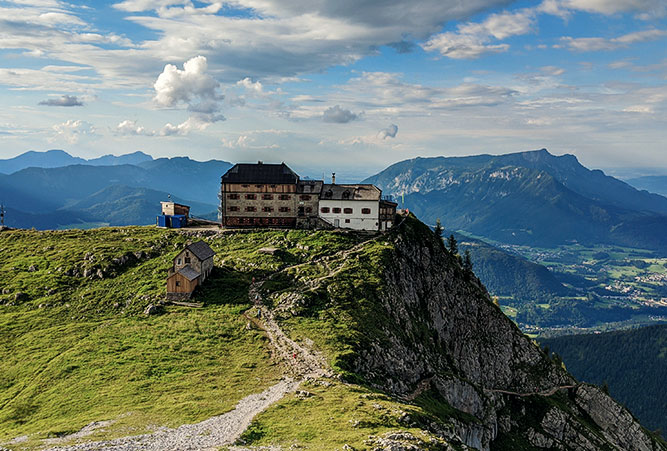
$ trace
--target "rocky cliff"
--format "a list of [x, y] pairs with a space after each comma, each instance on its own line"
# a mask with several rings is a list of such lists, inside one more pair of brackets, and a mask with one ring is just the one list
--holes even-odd
[[[288, 321], [297, 321], [299, 316], [336, 316], [334, 323], [350, 325], [357, 340], [349, 341], [352, 349], [333, 359], [344, 370], [347, 378], [361, 378], [365, 383], [408, 401], [426, 397], [450, 408], [441, 416], [450, 427], [432, 424], [430, 430], [479, 450], [512, 449], [599, 449], [652, 450], [667, 449], [664, 444], [642, 428], [629, 412], [595, 386], [578, 383], [560, 363], [553, 362], [500, 311], [477, 278], [462, 268], [457, 257], [450, 254], [426, 226], [409, 217], [381, 246], [381, 257], [374, 260], [366, 247], [327, 262], [331, 277], [299, 274], [300, 293], [276, 296], [277, 308]], [[346, 276], [356, 275], [357, 283], [345, 283]]]

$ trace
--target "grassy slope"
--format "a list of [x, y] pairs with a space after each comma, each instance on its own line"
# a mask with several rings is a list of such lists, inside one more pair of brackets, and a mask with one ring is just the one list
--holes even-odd
[[[217, 251], [215, 272], [194, 299], [206, 303], [203, 309], [168, 307], [165, 315], [146, 317], [140, 313], [146, 305], [162, 297], [167, 267], [187, 238], [177, 232], [160, 230], [148, 226], [52, 232], [18, 231], [0, 233], [0, 248], [5, 257], [0, 264], [0, 367], [0, 443], [25, 434], [30, 438], [19, 447], [36, 447], [40, 439], [74, 432], [92, 421], [111, 419], [116, 422], [88, 439], [143, 433], [160, 425], [172, 426], [199, 421], [231, 409], [239, 399], [273, 384], [282, 374], [282, 368], [271, 360], [265, 336], [261, 331], [246, 328], [247, 289], [252, 277], [261, 278], [282, 267], [297, 265], [353, 246], [368, 237], [334, 232], [262, 231], [219, 235], [206, 241]], [[290, 394], [269, 415], [271, 430], [258, 433], [255, 426], [248, 433], [265, 441], [298, 441], [316, 448], [352, 443], [360, 447], [368, 436], [395, 428], [405, 408], [420, 411], [355, 385], [335, 383], [331, 388], [306, 387], [315, 395], [304, 402]], [[303, 330], [319, 330], [316, 340], [324, 339], [333, 322], [304, 320]], [[356, 283], [378, 283], [363, 273], [343, 276], [341, 290]], [[119, 265], [113, 259], [138, 251], [148, 255]], [[353, 336], [332, 334], [331, 345], [338, 339], [344, 352]], [[255, 251], [268, 245], [283, 249], [275, 255], [260, 254]], [[82, 277], [85, 269], [102, 270], [105, 278]], [[309, 419], [304, 427], [287, 420], [305, 413]], [[370, 400], [378, 398], [372, 404], [386, 406], [369, 409]], [[417, 426], [413, 432], [426, 439]], [[333, 405], [340, 406], [340, 410], [331, 414]], [[320, 424], [330, 424], [331, 428], [321, 429]]]

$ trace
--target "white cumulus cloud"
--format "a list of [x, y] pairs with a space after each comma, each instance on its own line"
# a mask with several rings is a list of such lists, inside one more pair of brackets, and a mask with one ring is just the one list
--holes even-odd
[[94, 127], [91, 123], [81, 120], [68, 120], [60, 124], [57, 124], [52, 127], [55, 133], [55, 135], [52, 141], [59, 139], [63, 139], [70, 144], [76, 144], [82, 137], [95, 135], [96, 131]]
[[128, 120], [122, 120], [116, 127], [113, 134], [124, 136], [139, 136], [137, 135], [151, 136], [155, 134], [155, 132], [146, 129], [142, 126], [138, 125], [136, 121]]

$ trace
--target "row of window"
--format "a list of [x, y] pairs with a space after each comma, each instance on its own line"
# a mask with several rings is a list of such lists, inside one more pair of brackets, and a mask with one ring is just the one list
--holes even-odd
[[[227, 198], [232, 200], [236, 200], [240, 199], [240, 195], [235, 193], [227, 194]], [[273, 200], [275, 195], [270, 194], [262, 194], [261, 197], [262, 200]], [[250, 200], [256, 200], [258, 195], [254, 194], [245, 194], [245, 199]], [[278, 195], [278, 199], [283, 200], [290, 200], [292, 196], [285, 194]], [[300, 200], [310, 200], [312, 196], [306, 195], [300, 196]]]
[[[337, 207], [334, 207], [330, 209], [329, 207], [323, 207], [320, 209], [321, 213], [332, 213], [337, 214], [341, 213], [341, 208]], [[351, 208], [343, 208], [342, 211], [345, 214], [353, 214], [353, 209]], [[361, 211], [362, 214], [371, 214], [371, 209], [369, 208], [362, 208]]]
[[[264, 186], [265, 185], [258, 184], [254, 186], [257, 188], [263, 188]], [[251, 186], [248, 184], [242, 184], [242, 187], [244, 188], [248, 188]], [[268, 186], [270, 186], [270, 188], [276, 188], [277, 185], [273, 184]]]
[[[245, 207], [244, 211], [249, 212], [255, 212], [257, 211], [257, 207], [253, 206], [249, 206]], [[237, 206], [228, 206], [228, 211], [235, 212], [241, 211], [239, 210], [241, 209]], [[280, 207], [279, 206], [278, 211], [283, 212], [289, 212], [291, 208], [287, 207]], [[274, 207], [263, 207], [262, 210], [264, 212], [270, 212], [274, 211]]]

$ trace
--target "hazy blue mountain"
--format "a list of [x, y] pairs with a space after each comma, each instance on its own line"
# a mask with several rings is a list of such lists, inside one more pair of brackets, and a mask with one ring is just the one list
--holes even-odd
[[459, 250], [461, 254], [466, 250], [470, 252], [475, 273], [492, 294], [500, 296], [511, 296], [520, 301], [535, 301], [553, 298], [555, 296], [563, 296], [572, 295], [571, 291], [560, 282], [549, 269], [542, 265], [531, 262], [524, 257], [507, 252], [483, 241], [458, 234], [454, 234], [459, 246]]
[[[105, 188], [69, 206], [67, 210], [84, 213], [87, 217], [91, 217], [103, 222], [107, 222], [111, 225], [138, 225], [155, 224], [156, 216], [160, 214], [160, 201], [168, 200], [168, 193], [145, 188], [120, 185], [114, 185]], [[217, 210], [216, 205], [206, 204], [187, 200], [171, 196], [173, 201], [189, 205], [193, 216], [204, 216]]]
[[597, 384], [607, 383], [612, 396], [627, 406], [639, 419], [644, 425], [652, 429], [662, 428], [663, 434], [667, 431], [667, 391], [664, 387], [664, 383], [667, 379], [667, 325], [658, 325], [638, 329], [594, 334], [565, 336], [548, 339], [541, 339], [540, 342], [559, 354], [570, 372], [581, 381]]
[[489, 177], [506, 177], [507, 173], [499, 173], [494, 170], [518, 167], [532, 169], [546, 173], [569, 190], [586, 198], [604, 204], [632, 210], [642, 210], [667, 214], [667, 197], [640, 191], [622, 181], [606, 175], [601, 170], [590, 170], [580, 164], [574, 155], [554, 156], [545, 149], [496, 156], [490, 155], [479, 155], [467, 157], [449, 157], [417, 158], [400, 162], [390, 166], [378, 174], [368, 178], [365, 182], [375, 184], [388, 193], [398, 194], [439, 190], [464, 181], [466, 175], [486, 170]]
[[[136, 187], [150, 185], [151, 177], [147, 170], [131, 165], [105, 166], [71, 165], [57, 168], [27, 168], [2, 178], [3, 186], [12, 188], [18, 195], [11, 196], [3, 201], [9, 206], [29, 213], [43, 213], [45, 209], [44, 205], [51, 205], [55, 209], [69, 206], [78, 201], [111, 185], [122, 184]], [[26, 201], [26, 199], [40, 199], [38, 203]]]
[[[85, 217], [85, 222], [106, 222], [116, 225], [143, 224], [153, 223], [159, 211], [159, 202], [171, 195], [172, 199], [191, 205], [193, 214], [212, 219], [217, 217], [218, 194], [221, 175], [230, 167], [230, 163], [215, 160], [199, 162], [183, 157], [170, 159], [144, 160], [137, 165], [128, 164], [107, 166], [79, 164], [53, 168], [26, 168], [8, 175], [0, 174], [0, 200], [17, 215], [14, 225], [20, 227], [54, 228], [64, 225], [61, 213], [53, 214], [56, 210], [72, 211]], [[143, 159], [142, 155], [132, 154], [127, 157]]]
[[628, 179], [627, 182], [634, 187], [641, 190], [645, 190], [650, 192], [659, 194], [660, 195], [667, 196], [667, 176], [645, 176], [636, 178]]
[[50, 150], [42, 152], [34, 151], [29, 151], [10, 159], [0, 160], [0, 173], [9, 174], [31, 167], [42, 168], [52, 168], [78, 164], [101, 166], [119, 165], [128, 164], [138, 164], [143, 162], [152, 160], [151, 156], [139, 151], [132, 153], [119, 156], [107, 155], [97, 158], [87, 160], [79, 157], [75, 157], [62, 150]]
[[140, 151], [137, 151], [132, 153], [117, 156], [109, 154], [93, 159], [89, 159], [84, 164], [100, 166], [108, 166], [129, 164], [134, 165], [153, 160], [153, 157]]
[[33, 228], [41, 230], [50, 229], [56, 229], [63, 226], [71, 226], [76, 224], [96, 223], [96, 219], [83, 212], [69, 211], [62, 211], [58, 210], [41, 213], [29, 213], [10, 207], [5, 207], [6, 211], [5, 224], [10, 227], [21, 228]]
[[40, 167], [47, 168], [58, 167], [75, 164], [82, 164], [87, 163], [85, 159], [73, 156], [62, 150], [50, 150], [45, 152], [29, 151], [12, 158], [0, 160], [0, 173], [6, 174], [10, 174], [29, 167]]
[[220, 177], [233, 165], [228, 162], [217, 160], [211, 160], [203, 162], [196, 161], [186, 157], [176, 157], [174, 158], [162, 158], [150, 161], [142, 162], [139, 166], [147, 170], [151, 176], [151, 183], [147, 187], [167, 192], [186, 199], [215, 205], [219, 205], [218, 195], [220, 188]]
[[482, 155], [456, 158], [420, 158], [404, 161], [391, 166], [363, 182], [377, 184], [385, 194], [405, 195], [405, 206], [431, 225], [439, 217], [448, 229], [462, 230], [502, 242], [540, 246], [549, 246], [576, 241], [586, 243], [615, 243], [631, 246], [667, 250], [667, 198], [638, 190], [599, 171], [590, 171], [582, 166], [571, 156], [555, 157], [544, 150], [499, 156]]

